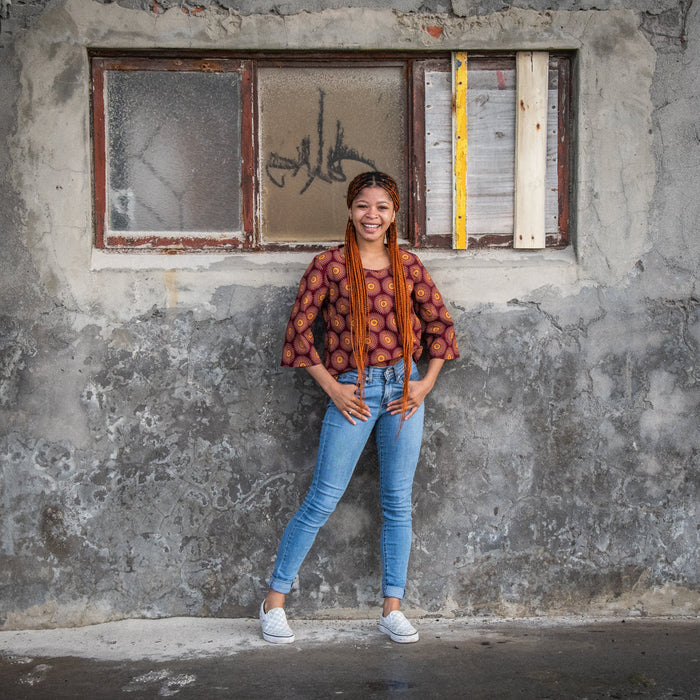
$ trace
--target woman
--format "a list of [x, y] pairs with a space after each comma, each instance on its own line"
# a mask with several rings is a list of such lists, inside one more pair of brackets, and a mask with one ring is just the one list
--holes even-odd
[[[396, 181], [381, 172], [369, 172], [356, 176], [347, 189], [348, 220], [344, 244], [317, 255], [303, 276], [286, 332], [282, 366], [305, 367], [330, 398], [322, 428], [313, 482], [303, 503], [284, 531], [266, 598], [259, 609], [264, 639], [274, 643], [292, 643], [295, 638], [284, 615], [284, 600], [312, 543], [344, 493], [371, 431], [375, 429], [380, 471], [380, 497], [383, 519], [381, 538], [383, 607], [379, 628], [397, 642], [416, 642], [419, 634], [399, 610], [404, 593], [411, 540], [411, 491], [422, 437], [425, 396], [431, 391], [444, 361], [459, 357], [452, 320], [431, 278], [416, 256], [398, 248], [395, 218], [400, 205]], [[311, 326], [320, 311], [326, 323], [324, 361], [315, 350]], [[413, 361], [421, 355], [421, 336], [426, 336], [430, 360], [425, 376], [421, 379]]]

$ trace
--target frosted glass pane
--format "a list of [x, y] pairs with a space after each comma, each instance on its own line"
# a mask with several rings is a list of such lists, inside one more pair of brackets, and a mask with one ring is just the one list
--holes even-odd
[[377, 169], [392, 175], [399, 183], [403, 204], [398, 218], [399, 236], [405, 236], [405, 208], [407, 194], [405, 170], [406, 142], [406, 90], [402, 67], [364, 67], [354, 68], [261, 68], [258, 72], [261, 153], [262, 233], [263, 241], [330, 241], [343, 239], [347, 218], [345, 195], [348, 182], [360, 172]]
[[237, 73], [211, 73], [176, 71], [108, 71], [106, 84], [109, 226], [113, 231], [213, 232], [241, 230], [240, 80]]

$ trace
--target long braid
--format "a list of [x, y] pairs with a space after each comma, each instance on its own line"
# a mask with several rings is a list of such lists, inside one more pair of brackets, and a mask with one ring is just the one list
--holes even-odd
[[352, 348], [358, 373], [360, 396], [364, 398], [364, 372], [368, 351], [369, 342], [368, 325], [368, 299], [363, 267], [355, 234], [354, 225], [350, 219], [346, 227], [345, 246], [346, 270], [350, 300], [351, 320], [350, 331]]
[[[368, 316], [368, 300], [364, 272], [357, 242], [354, 226], [350, 218], [346, 227], [345, 245], [346, 268], [349, 291], [351, 315], [351, 341], [360, 384], [360, 395], [364, 396], [364, 371], [369, 347]], [[390, 224], [387, 234], [387, 238], [394, 284], [394, 302], [398, 328], [401, 339], [404, 365], [404, 378], [402, 400], [402, 424], [407, 410], [414, 338], [411, 319], [411, 301], [409, 295], [400, 251], [397, 241], [397, 230], [395, 221]], [[400, 201], [396, 182], [388, 175], [378, 172], [367, 172], [359, 175], [348, 185], [347, 206], [351, 207], [352, 203], [362, 189], [372, 186], [382, 187], [391, 197], [395, 211], [399, 211]]]
[[397, 234], [396, 225], [393, 221], [388, 232], [388, 240], [394, 283], [395, 311], [402, 344], [404, 367], [404, 378], [402, 400], [401, 425], [407, 411], [409, 391], [409, 379], [411, 374], [413, 346], [414, 340], [411, 319], [411, 303], [408, 292], [400, 250], [397, 243]]

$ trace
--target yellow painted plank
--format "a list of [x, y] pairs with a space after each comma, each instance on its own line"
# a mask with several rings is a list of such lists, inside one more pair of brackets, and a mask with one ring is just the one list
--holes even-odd
[[536, 51], [522, 51], [516, 53], [516, 140], [514, 218], [514, 247], [522, 249], [537, 249], [545, 247], [545, 192], [547, 119], [548, 52]]
[[459, 249], [466, 249], [467, 245], [466, 222], [467, 198], [467, 52], [457, 52], [453, 54], [454, 98], [454, 174], [455, 186], [454, 209], [454, 248]]

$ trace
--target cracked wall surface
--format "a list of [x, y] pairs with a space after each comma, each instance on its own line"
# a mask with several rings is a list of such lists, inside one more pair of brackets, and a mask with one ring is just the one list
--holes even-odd
[[[277, 49], [319, 48], [456, 49], [566, 48], [577, 51], [575, 213], [576, 245], [561, 251], [432, 252], [421, 255], [451, 306], [462, 348], [462, 360], [447, 364], [427, 402], [425, 438], [414, 489], [414, 540], [406, 608], [444, 615], [697, 614], [700, 609], [698, 551], [698, 275], [700, 54], [698, 2], [683, 1], [566, 3], [477, 1], [308, 3], [178, 2], [68, 0], [3, 4], [0, 16], [0, 206], [0, 230], [3, 249], [0, 289], [0, 629], [95, 623], [119, 618], [182, 615], [242, 616], [255, 615], [283, 528], [310, 484], [316, 439], [325, 406], [323, 393], [304, 372], [279, 368], [284, 327], [308, 253], [187, 256], [112, 256], [92, 250], [88, 48]], [[289, 602], [294, 615], [362, 615], [379, 603], [377, 456], [369, 445], [347, 493], [314, 545]]]

